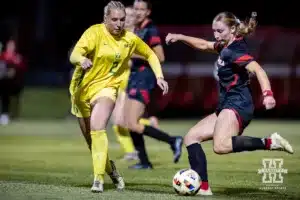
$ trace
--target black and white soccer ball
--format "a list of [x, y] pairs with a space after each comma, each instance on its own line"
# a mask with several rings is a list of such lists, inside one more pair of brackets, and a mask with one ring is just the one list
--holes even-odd
[[173, 187], [175, 191], [178, 195], [191, 196], [192, 196], [197, 194], [200, 188], [201, 180], [199, 175], [198, 174], [198, 173], [191, 169], [183, 169], [179, 171], [178, 171], [173, 178]]

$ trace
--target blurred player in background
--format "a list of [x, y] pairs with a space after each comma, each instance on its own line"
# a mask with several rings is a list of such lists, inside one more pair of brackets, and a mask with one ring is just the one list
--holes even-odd
[[[129, 76], [129, 72], [128, 75], [121, 85], [120, 87], [119, 94], [117, 99], [118, 109], [114, 109], [113, 116], [114, 122], [113, 129], [116, 135], [117, 139], [121, 146], [125, 154], [123, 158], [123, 160], [127, 161], [134, 160], [138, 160], [138, 155], [136, 151], [129, 131], [125, 126], [125, 110], [124, 110], [126, 95], [126, 89], [128, 81]], [[135, 27], [136, 23], [136, 15], [134, 10], [132, 6], [128, 6], [125, 10], [126, 11], [125, 28], [125, 29], [129, 31], [134, 32]], [[158, 127], [158, 122], [157, 118], [152, 116], [148, 119], [141, 118], [140, 123], [146, 123], [149, 121], [151, 126]], [[133, 66], [132, 65], [132, 61], [130, 59], [128, 63], [129, 67]]]
[[128, 31], [134, 32], [136, 23], [136, 14], [134, 9], [133, 6], [127, 6], [125, 10], [126, 12], [125, 28]]
[[[2, 99], [1, 104], [2, 102], [2, 112], [0, 112], [0, 124], [7, 125], [10, 121], [11, 117], [18, 117], [19, 112], [20, 108], [20, 103], [19, 103], [24, 86], [24, 81], [25, 65], [23, 61], [24, 60], [21, 55], [17, 50], [17, 43], [13, 40], [9, 40], [6, 44], [5, 49], [0, 55], [0, 95]], [[15, 100], [13, 106], [11, 106], [11, 100]], [[9, 108], [13, 108], [12, 110]]]
[[217, 65], [219, 84], [219, 103], [215, 112], [202, 120], [191, 129], [185, 137], [185, 143], [188, 152], [190, 165], [192, 169], [199, 173], [202, 183], [199, 192], [202, 195], [212, 195], [208, 182], [206, 157], [200, 143], [209, 140], [213, 140], [213, 149], [216, 154], [224, 154], [247, 151], [262, 150], [283, 150], [289, 153], [293, 153], [293, 150], [289, 142], [276, 133], [272, 133], [269, 137], [261, 138], [246, 136], [241, 136], [242, 132], [248, 125], [253, 118], [254, 106], [250, 89], [250, 83], [249, 72], [256, 75], [261, 88], [263, 98], [263, 103], [267, 110], [275, 107], [275, 101], [269, 80], [267, 74], [249, 53], [244, 37], [254, 32], [256, 25], [256, 13], [252, 13], [250, 20], [242, 22], [233, 14], [228, 12], [224, 12], [219, 14], [214, 18], [212, 26], [216, 42], [211, 42], [198, 38], [191, 37], [179, 34], [168, 34], [166, 38], [166, 43], [172, 43], [177, 41], [181, 41], [194, 48], [204, 51], [215, 52], [219, 54]]
[[[143, 134], [164, 142], [169, 143], [174, 155], [174, 162], [177, 163], [181, 155], [181, 150], [183, 141], [182, 137], [173, 137], [150, 125], [149, 121], [140, 122], [141, 117], [144, 115], [146, 106], [150, 100], [150, 94], [153, 90], [156, 84], [155, 76], [149, 65], [143, 57], [137, 55], [133, 55], [132, 60], [131, 72], [129, 77], [129, 81], [127, 87], [127, 96], [125, 106], [126, 120], [126, 124], [131, 131], [131, 135], [136, 149], [138, 152], [140, 162], [130, 167], [134, 169], [151, 169], [152, 165], [149, 160], [146, 151], [144, 141]], [[149, 18], [151, 11], [151, 2], [144, 0], [136, 0], [134, 3], [134, 7], [136, 14], [136, 20], [137, 24], [135, 32], [142, 40], [150, 46], [158, 57], [160, 62], [164, 62], [164, 53], [159, 35], [157, 29]]]
[[118, 1], [110, 1], [104, 9], [104, 23], [100, 24], [94, 25], [87, 29], [76, 44], [70, 57], [70, 61], [76, 66], [70, 86], [70, 90], [72, 105], [72, 113], [78, 118], [81, 129], [86, 138], [92, 137], [86, 140], [91, 150], [93, 163], [94, 179], [92, 188], [92, 192], [103, 192], [104, 176], [106, 171], [118, 189], [123, 189], [125, 186], [124, 180], [117, 171], [114, 162], [109, 160], [108, 153], [108, 139], [106, 133], [106, 127], [109, 119], [115, 106], [115, 101], [117, 97], [119, 87], [129, 71], [128, 61], [134, 52], [146, 58], [155, 73], [157, 79], [157, 83], [163, 91], [164, 95], [168, 90], [168, 83], [164, 80], [160, 63], [154, 52], [138, 37], [134, 34], [124, 30], [125, 19], [126, 15], [124, 5]]

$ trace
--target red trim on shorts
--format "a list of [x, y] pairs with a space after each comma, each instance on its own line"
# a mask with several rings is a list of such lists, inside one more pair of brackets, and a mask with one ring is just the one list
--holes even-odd
[[146, 90], [140, 90], [140, 92], [142, 96], [145, 103], [148, 104], [150, 101], [150, 96], [148, 91]]
[[138, 68], [138, 71], [141, 72], [145, 70], [145, 66], [142, 66]]
[[133, 88], [131, 90], [130, 88], [129, 95], [134, 96], [136, 95], [137, 91], [137, 89]]
[[241, 135], [243, 130], [243, 122], [242, 118], [238, 112], [237, 113], [236, 109], [232, 108], [225, 108], [231, 110], [232, 110], [235, 114], [237, 118], [239, 127], [239, 135]]

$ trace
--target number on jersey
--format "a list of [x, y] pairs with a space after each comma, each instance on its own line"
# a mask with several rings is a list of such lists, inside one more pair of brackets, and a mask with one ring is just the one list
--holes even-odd
[[111, 73], [114, 75], [116, 73], [116, 69], [119, 63], [119, 61], [114, 61], [110, 70], [110, 74]]

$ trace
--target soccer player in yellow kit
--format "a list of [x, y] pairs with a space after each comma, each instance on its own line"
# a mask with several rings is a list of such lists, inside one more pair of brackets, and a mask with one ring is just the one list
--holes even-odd
[[[126, 94], [126, 89], [129, 78], [129, 72], [128, 74], [121, 85], [119, 90], [119, 94], [118, 97], [116, 101], [116, 106], [113, 113], [113, 129], [116, 135], [117, 139], [121, 146], [125, 154], [123, 158], [123, 160], [128, 161], [133, 160], [137, 160], [139, 159], [132, 140], [130, 133], [128, 129], [124, 127], [125, 121], [125, 101], [127, 97]], [[136, 23], [136, 16], [134, 8], [132, 6], [128, 6], [125, 8], [126, 16], [124, 28], [128, 31], [134, 32], [135, 27]], [[142, 118], [140, 119], [140, 123], [153, 126], [157, 128], [158, 126], [158, 121], [156, 117], [152, 116], [150, 118], [146, 119], [147, 118]], [[128, 64], [130, 68], [132, 64], [132, 63], [130, 59]]]
[[72, 113], [78, 118], [81, 129], [87, 139], [91, 135], [91, 146], [94, 176], [94, 180], [92, 188], [92, 192], [103, 192], [104, 176], [106, 171], [109, 175], [118, 189], [123, 189], [125, 186], [123, 179], [117, 171], [113, 162], [109, 160], [108, 153], [108, 141], [106, 133], [106, 127], [115, 105], [119, 87], [129, 71], [128, 62], [133, 53], [138, 54], [146, 58], [154, 71], [157, 79], [158, 86], [163, 90], [163, 94], [168, 93], [168, 84], [164, 79], [160, 63], [157, 57], [150, 47], [143, 42], [139, 37], [132, 33], [124, 30], [124, 24], [126, 15], [124, 5], [117, 1], [110, 1], [104, 9], [104, 23], [90, 26], [83, 34], [75, 46], [69, 60], [76, 66], [71, 82], [70, 89], [72, 104]]

